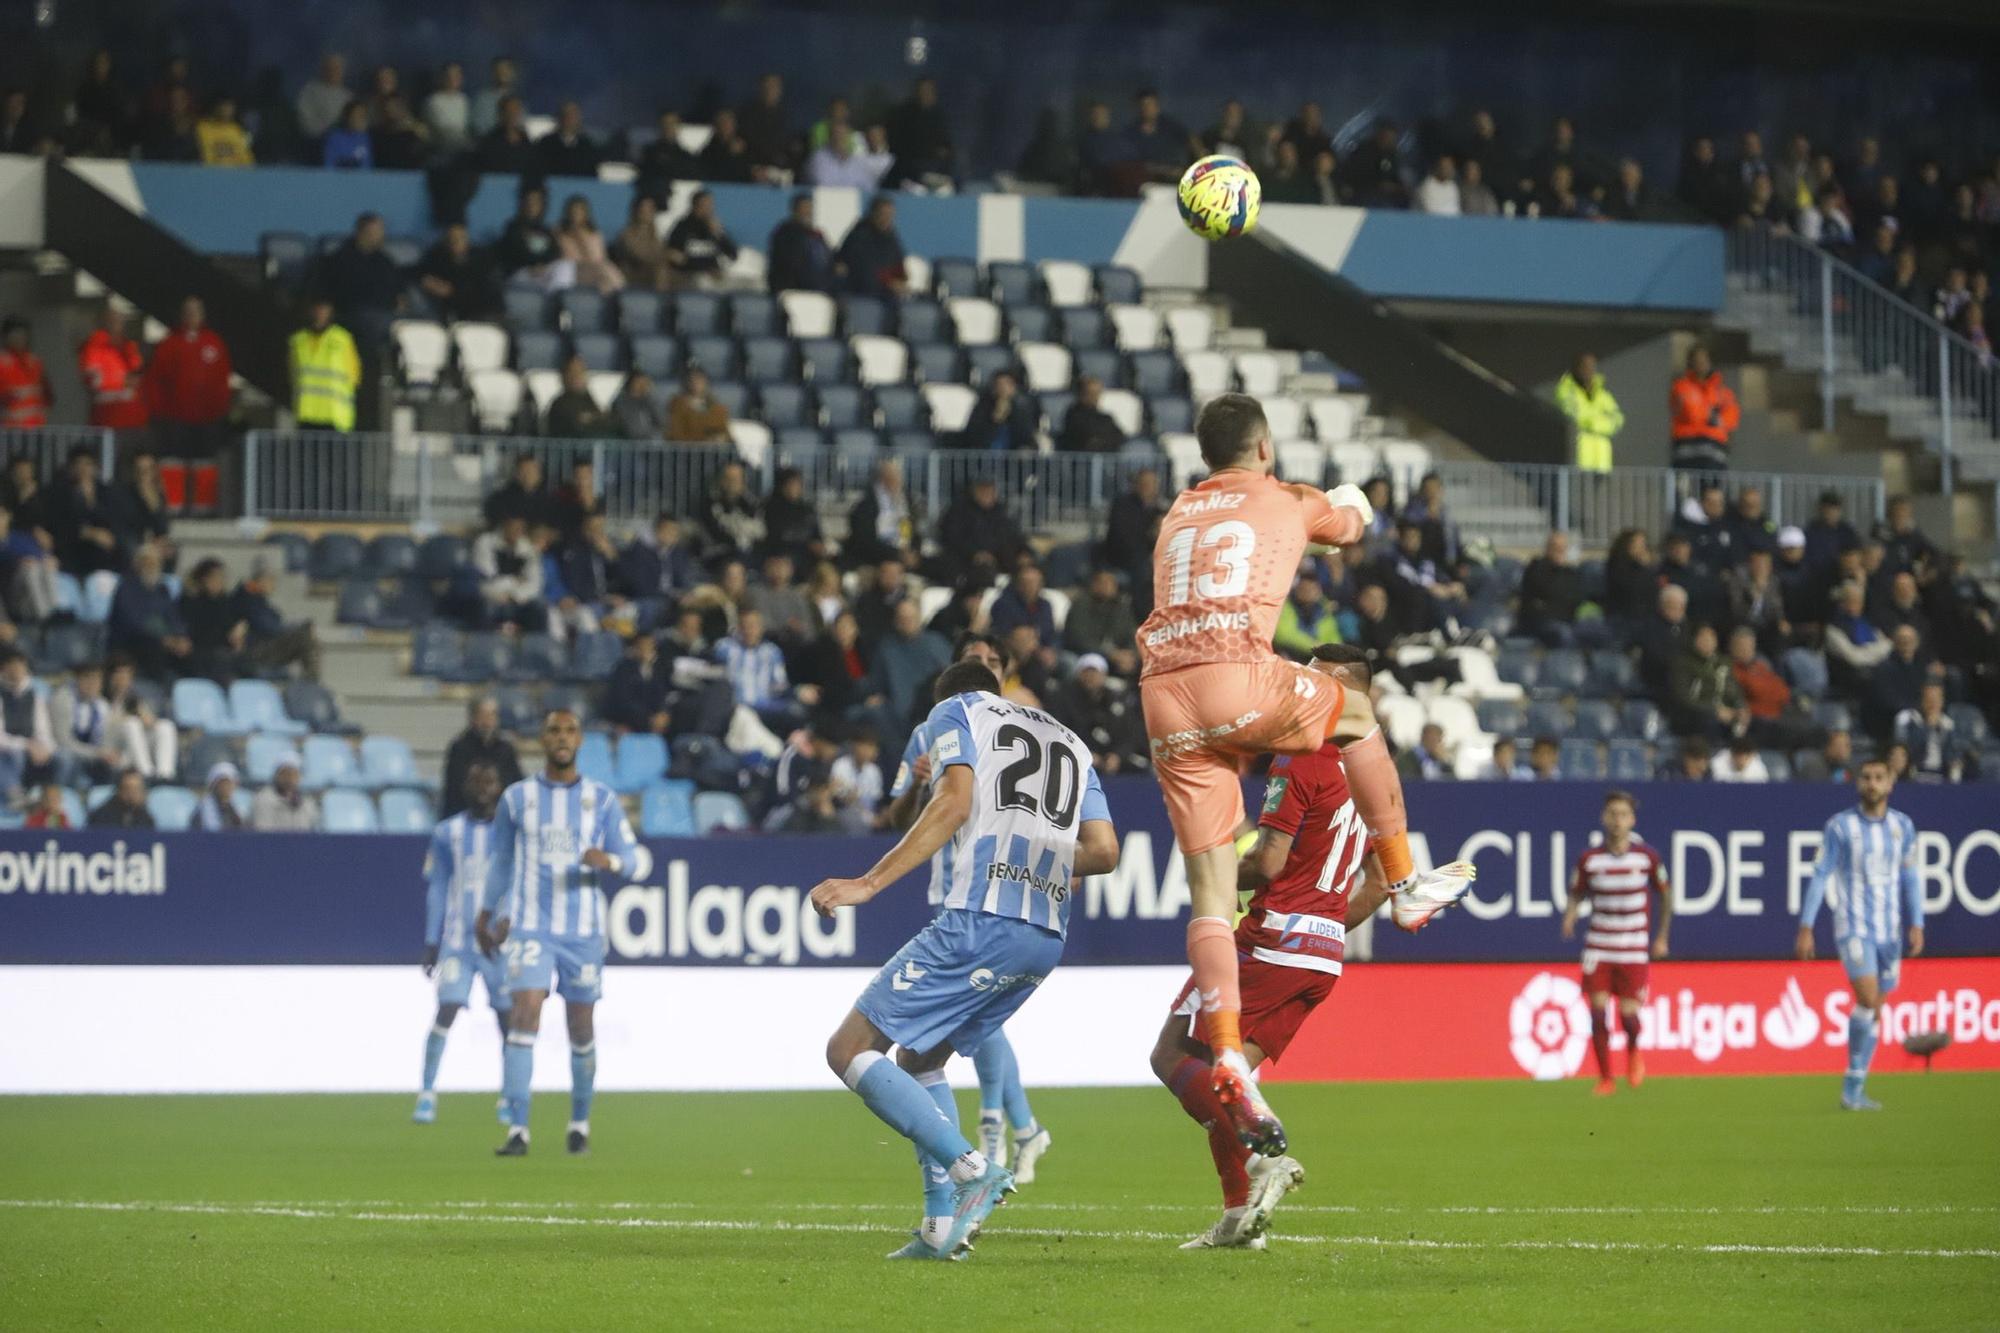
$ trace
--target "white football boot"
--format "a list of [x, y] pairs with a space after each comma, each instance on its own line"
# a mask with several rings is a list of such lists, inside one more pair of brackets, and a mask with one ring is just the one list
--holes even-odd
[[1226, 1208], [1220, 1219], [1202, 1234], [1178, 1246], [1183, 1250], [1195, 1250], [1212, 1248], [1236, 1248], [1263, 1250], [1267, 1244], [1261, 1230], [1250, 1230], [1250, 1207]]
[[1397, 926], [1408, 932], [1418, 931], [1435, 916], [1464, 898], [1476, 877], [1476, 868], [1472, 863], [1460, 861], [1417, 874], [1403, 889], [1392, 891], [1391, 901], [1393, 918]]

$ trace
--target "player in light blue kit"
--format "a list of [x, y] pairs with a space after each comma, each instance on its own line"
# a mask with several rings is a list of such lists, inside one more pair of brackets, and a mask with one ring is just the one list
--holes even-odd
[[496, 1155], [526, 1156], [534, 1047], [542, 1008], [553, 983], [565, 1000], [571, 1049], [572, 1111], [565, 1141], [572, 1155], [588, 1152], [590, 1108], [595, 1079], [594, 1006], [602, 993], [602, 967], [607, 954], [606, 889], [648, 877], [651, 855], [634, 835], [616, 794], [606, 785], [580, 776], [575, 763], [583, 734], [578, 716], [565, 708], [547, 713], [541, 735], [546, 761], [544, 772], [509, 786], [498, 804], [492, 829], [490, 867], [475, 933], [483, 953], [502, 952], [512, 1002], [504, 1064], [503, 1090], [511, 1127]]
[[866, 902], [942, 851], [932, 870], [943, 901], [935, 920], [885, 964], [827, 1043], [828, 1064], [877, 1116], [915, 1143], [924, 1173], [924, 1219], [912, 1242], [890, 1256], [899, 1259], [957, 1259], [968, 1249], [983, 1221], [1013, 1188], [1013, 1176], [963, 1137], [943, 1067], [954, 1052], [975, 1050], [1018, 1009], [1059, 960], [1076, 879], [1116, 868], [1119, 846], [1086, 744], [1045, 713], [1000, 700], [998, 678], [979, 661], [961, 661], [940, 675], [928, 726], [934, 793], [915, 825], [864, 877], [822, 880], [810, 897], [821, 915]]
[[[492, 821], [501, 789], [497, 771], [488, 763], [474, 763], [465, 772], [466, 809], [436, 826], [425, 863], [427, 885], [424, 975], [436, 977], [438, 1007], [425, 1044], [422, 1084], [412, 1119], [419, 1124], [435, 1123], [437, 1112], [435, 1082], [448, 1034], [459, 1011], [469, 1002], [474, 977], [478, 978], [497, 1019], [504, 1052], [509, 1007], [502, 964], [476, 948], [473, 926], [486, 885]], [[508, 1122], [504, 1098], [498, 1110], [503, 1124]]]
[[1814, 958], [1813, 925], [1830, 886], [1838, 890], [1832, 910], [1835, 946], [1855, 994], [1848, 1027], [1848, 1065], [1840, 1102], [1846, 1110], [1873, 1111], [1882, 1108], [1865, 1094], [1866, 1075], [1877, 1044], [1880, 1005], [1897, 984], [1902, 957], [1919, 957], [1924, 947], [1922, 895], [1916, 868], [1916, 831], [1910, 817], [1887, 807], [1895, 781], [1885, 761], [1863, 762], [1855, 776], [1859, 805], [1828, 820], [1816, 866], [1799, 918], [1794, 954], [1803, 962]]
[[[1003, 1029], [995, 1031], [971, 1055], [980, 1088], [979, 1146], [988, 1159], [1010, 1167], [1017, 1185], [1033, 1183], [1039, 1160], [1053, 1142], [1047, 1130], [1039, 1124], [1029, 1104], [1013, 1048]], [[930, 793], [930, 729], [927, 720], [912, 731], [890, 790], [889, 823], [900, 831], [910, 828]], [[953, 644], [953, 661], [977, 660], [1005, 682], [1010, 661], [998, 637], [966, 630]], [[942, 879], [934, 866], [929, 902], [934, 909], [941, 905]], [[1006, 1128], [1008, 1121], [1015, 1127], [1010, 1161]]]

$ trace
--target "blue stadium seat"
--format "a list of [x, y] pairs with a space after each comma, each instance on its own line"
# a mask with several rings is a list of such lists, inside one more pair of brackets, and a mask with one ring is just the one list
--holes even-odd
[[99, 571], [81, 581], [66, 571], [57, 570], [54, 576], [55, 588], [54, 606], [57, 613], [67, 611], [86, 624], [99, 625], [107, 623], [119, 581], [118, 576], [108, 571]]
[[32, 657], [37, 671], [54, 672], [71, 670], [85, 662], [100, 656], [103, 637], [100, 627], [76, 623], [58, 623], [47, 626], [42, 636], [40, 648]]
[[[245, 740], [243, 771], [244, 780], [252, 786], [260, 787], [269, 783], [274, 776], [278, 762], [283, 756], [294, 753], [296, 746], [288, 737], [270, 734], [253, 734]], [[205, 776], [218, 756], [190, 751], [189, 760], [183, 770], [191, 776]]]
[[380, 832], [379, 819], [373, 798], [366, 792], [342, 788], [325, 791], [321, 799], [321, 827], [324, 832], [347, 834]]
[[148, 792], [147, 807], [158, 831], [175, 832], [188, 830], [200, 799], [195, 792], [179, 787], [157, 787]]
[[1013, 372], [1019, 381], [1021, 376], [1016, 366], [1014, 348], [1005, 344], [994, 344], [965, 349], [963, 354], [969, 382], [975, 386], [985, 386], [997, 373]]
[[230, 713], [239, 733], [261, 732], [287, 736], [302, 736], [309, 730], [304, 724], [293, 719], [286, 713], [283, 699], [275, 685], [267, 681], [255, 679], [240, 679], [232, 683], [228, 692]]
[[884, 385], [876, 388], [871, 395], [879, 423], [883, 429], [892, 431], [914, 429], [928, 425], [928, 413], [920, 392], [915, 387], [906, 385]]
[[267, 232], [260, 235], [258, 252], [262, 262], [264, 279], [282, 286], [294, 287], [302, 284], [307, 277], [313, 255], [312, 240], [299, 232]]
[[657, 381], [668, 381], [680, 372], [681, 361], [680, 344], [672, 336], [656, 333], [633, 334], [628, 341], [628, 362], [632, 371], [645, 373]]
[[446, 679], [468, 683], [481, 683], [496, 680], [505, 676], [512, 659], [512, 645], [504, 634], [482, 631], [466, 635], [462, 642], [462, 656], [456, 670], [445, 675]]
[[284, 686], [283, 697], [287, 714], [314, 731], [337, 731], [341, 726], [337, 703], [329, 690], [319, 683], [310, 681], [293, 681]]
[[845, 343], [836, 339], [804, 339], [798, 344], [802, 368], [815, 384], [834, 384], [845, 383], [852, 379], [852, 353]]
[[1134, 392], [1148, 398], [1183, 393], [1183, 378], [1180, 365], [1172, 352], [1156, 349], [1129, 353], [1126, 358], [1126, 380]]
[[782, 427], [775, 432], [775, 440], [779, 461], [783, 461], [823, 451], [829, 447], [825, 432], [814, 426]]
[[[906, 342], [917, 348], [940, 343], [956, 343], [948, 315], [942, 305], [934, 299], [913, 295], [896, 309], [895, 332]], [[853, 332], [866, 332], [856, 328]]]
[[263, 545], [279, 547], [285, 572], [302, 572], [306, 569], [311, 544], [309, 538], [298, 532], [281, 531], [271, 533], [264, 538]]
[[659, 293], [645, 290], [628, 289], [619, 295], [616, 326], [619, 331], [631, 337], [660, 333], [663, 328], [663, 299]]
[[738, 353], [734, 339], [719, 333], [683, 336], [682, 345], [685, 364], [703, 369], [712, 381], [737, 379]]
[[615, 785], [615, 762], [610, 738], [603, 732], [591, 731], [585, 733], [578, 754], [577, 765], [582, 775], [608, 785]]
[[552, 327], [548, 296], [542, 288], [520, 285], [509, 285], [503, 291], [503, 304], [505, 324], [515, 336], [525, 333], [549, 331]]
[[1157, 435], [1173, 433], [1192, 433], [1194, 421], [1194, 410], [1191, 402], [1179, 393], [1167, 396], [1150, 397], [1146, 401], [1146, 411], [1151, 430]]
[[1823, 701], [1814, 709], [1814, 721], [1821, 727], [1828, 730], [1843, 730], [1851, 732], [1854, 728], [1853, 718], [1847, 706], [1841, 703], [1830, 701]]
[[464, 635], [453, 627], [442, 625], [426, 625], [418, 628], [413, 638], [411, 670], [414, 675], [448, 678], [457, 676], [464, 667]]
[[864, 485], [881, 459], [883, 449], [881, 436], [872, 428], [859, 428], [833, 432], [833, 445], [843, 476], [843, 484], [848, 487], [857, 488]]
[[1527, 714], [1528, 733], [1537, 737], [1545, 736], [1560, 737], [1567, 735], [1571, 730], [1570, 712], [1558, 702], [1544, 700], [1530, 703]]
[[1095, 378], [1106, 388], [1125, 388], [1125, 365], [1122, 355], [1111, 348], [1081, 348], [1072, 353], [1074, 379]]
[[1565, 693], [1583, 693], [1588, 677], [1588, 668], [1582, 654], [1574, 650], [1558, 649], [1549, 652], [1544, 658], [1538, 685], [1552, 687]]
[[815, 384], [813, 395], [820, 424], [827, 430], [851, 429], [863, 425], [866, 415], [865, 394], [859, 387], [845, 384]]
[[1037, 403], [1046, 420], [1048, 429], [1052, 434], [1059, 432], [1070, 408], [1075, 403], [1076, 395], [1069, 391], [1049, 391], [1036, 396]]
[[1093, 561], [1093, 546], [1087, 542], [1072, 542], [1055, 546], [1049, 550], [1043, 561], [1044, 574], [1049, 587], [1068, 588], [1084, 583], [1091, 569]]
[[381, 614], [381, 597], [376, 584], [368, 579], [357, 579], [342, 580], [336, 600], [336, 619], [340, 624], [372, 627]]
[[499, 686], [492, 692], [500, 717], [500, 725], [503, 730], [532, 735], [539, 730], [542, 714], [537, 690], [525, 683], [512, 683]]
[[1575, 712], [1575, 726], [1577, 734], [1584, 738], [1601, 741], [1608, 740], [1619, 732], [1620, 728], [1618, 715], [1610, 704], [1602, 700], [1586, 699], [1577, 704]]
[[436, 821], [430, 798], [425, 793], [406, 789], [392, 789], [382, 793], [379, 801], [381, 831], [388, 833], [426, 834], [431, 831]]
[[616, 749], [613, 787], [621, 793], [639, 792], [665, 777], [669, 760], [668, 748], [664, 739], [658, 735], [646, 732], [634, 732], [621, 737]]
[[1961, 740], [1972, 747], [1983, 749], [1990, 739], [1991, 729], [1984, 715], [1976, 705], [1969, 703], [1955, 703], [1947, 706], [1946, 713], [1953, 722]]
[[568, 664], [567, 655], [562, 644], [550, 635], [541, 633], [528, 633], [518, 636], [513, 647], [512, 658], [503, 672], [505, 679], [534, 682], [556, 679], [565, 674]]
[[757, 393], [757, 406], [758, 414], [763, 423], [775, 431], [780, 429], [805, 424], [808, 410], [805, 387], [796, 383], [770, 383], [759, 386]]
[[888, 432], [888, 447], [900, 453], [922, 452], [941, 447], [933, 433], [927, 428], [910, 428]]
[[568, 672], [569, 678], [580, 681], [601, 681], [609, 678], [623, 654], [623, 641], [614, 632], [601, 630], [593, 633], [578, 634], [572, 646], [572, 658]]
[[1667, 730], [1664, 719], [1655, 705], [1648, 700], [1636, 699], [1626, 701], [1623, 710], [1623, 730], [1625, 734], [1648, 742], [1662, 740]]
[[1629, 656], [1622, 651], [1606, 649], [1592, 651], [1588, 658], [1591, 691], [1595, 694], [1608, 697], [1630, 695], [1638, 690], [1636, 670]]
[[574, 335], [572, 339], [573, 351], [592, 373], [622, 373], [626, 367], [625, 344], [619, 335], [602, 331]]
[[1780, 657], [1778, 667], [1795, 692], [1815, 698], [1823, 698], [1830, 688], [1828, 665], [1823, 654], [1808, 648], [1795, 647], [1787, 650]]
[[[888, 334], [891, 330], [892, 322], [889, 305], [878, 297], [847, 295], [839, 298], [839, 329], [847, 336]], [[935, 309], [935, 303], [929, 303]]]
[[710, 395], [727, 409], [732, 419], [742, 418], [746, 415], [752, 391], [748, 385], [730, 380], [717, 380], [710, 385]]
[[933, 294], [941, 299], [952, 297], [974, 297], [982, 294], [977, 263], [971, 259], [956, 257], [942, 257], [932, 259], [932, 276]]
[[1790, 760], [1783, 752], [1775, 750], [1767, 750], [1760, 752], [1770, 779], [1775, 782], [1792, 781], [1793, 775]]
[[1118, 455], [1121, 461], [1146, 465], [1156, 465], [1164, 461], [1164, 456], [1158, 444], [1152, 439], [1141, 437], [1126, 440], [1119, 448]]
[[376, 790], [392, 787], [419, 787], [425, 785], [418, 771], [412, 750], [408, 742], [400, 737], [379, 734], [365, 737], [361, 743], [361, 762], [364, 785]]
[[573, 338], [579, 335], [606, 331], [612, 327], [610, 304], [603, 294], [591, 287], [575, 286], [563, 290], [555, 297], [563, 325]]
[[199, 729], [209, 734], [225, 736], [240, 735], [241, 731], [231, 714], [222, 688], [214, 681], [190, 677], [175, 681], [172, 694], [173, 716], [178, 727]]
[[779, 336], [763, 335], [747, 337], [742, 342], [743, 378], [753, 385], [796, 382], [797, 375], [790, 340]]
[[670, 312], [673, 330], [684, 337], [724, 333], [724, 305], [719, 295], [706, 292], [692, 291], [678, 294], [673, 301]]
[[1518, 591], [1525, 569], [1519, 560], [1509, 556], [1500, 555], [1493, 559], [1490, 569], [1489, 583], [1497, 594], [1512, 595]]
[[1602, 560], [1586, 560], [1579, 563], [1578, 567], [1584, 601], [1602, 603], [1606, 594], [1605, 566]]
[[1613, 781], [1628, 783], [1648, 781], [1653, 775], [1653, 767], [1647, 745], [1642, 741], [1625, 738], [1611, 740], [1608, 744], [1608, 778]]
[[431, 581], [443, 581], [452, 578], [460, 567], [469, 562], [469, 548], [465, 538], [452, 534], [436, 534], [425, 539], [417, 549], [413, 572], [418, 578]]
[[689, 838], [698, 835], [693, 813], [694, 783], [683, 779], [664, 779], [646, 787], [642, 793], [640, 820], [642, 836], [658, 838]]
[[1111, 347], [1113, 342], [1111, 325], [1102, 310], [1094, 307], [1074, 307], [1059, 310], [1057, 320], [1062, 342], [1074, 352], [1085, 349]]
[[364, 549], [360, 572], [364, 577], [375, 578], [398, 577], [415, 571], [418, 552], [414, 541], [409, 535], [400, 533], [384, 533], [369, 540]]
[[590, 716], [591, 694], [585, 687], [570, 683], [556, 682], [544, 686], [540, 692], [539, 709], [532, 730], [538, 731], [544, 714], [548, 712], [563, 710], [575, 713], [581, 718], [586, 719]]
[[515, 334], [512, 341], [514, 368], [521, 371], [539, 369], [558, 369], [562, 361], [562, 339], [558, 333], [544, 331], [523, 331]]
[[[184, 740], [180, 763], [181, 772], [197, 779], [203, 779], [217, 763], [226, 762], [240, 764], [250, 743], [261, 739], [253, 736], [246, 739], [244, 752], [239, 752], [237, 743], [233, 738], [211, 735], [199, 735]], [[289, 738], [273, 736], [267, 739], [279, 752], [291, 748], [293, 743]]]
[[357, 788], [364, 785], [360, 768], [353, 746], [345, 738], [315, 734], [305, 738], [302, 748], [302, 784], [307, 790], [320, 791], [333, 787]]
[[956, 346], [944, 344], [917, 345], [911, 348], [911, 370], [915, 379], [922, 383], [963, 383], [967, 378], [963, 355]]
[[1017, 306], [1008, 308], [1005, 313], [1011, 340], [1015, 342], [1056, 342], [1057, 318], [1054, 310], [1041, 306]]
[[1604, 780], [1607, 771], [1604, 754], [1598, 742], [1581, 738], [1572, 738], [1561, 741], [1559, 761], [1563, 777], [1570, 780]]
[[784, 320], [780, 307], [774, 298], [763, 292], [737, 292], [727, 298], [730, 330], [740, 338], [783, 335], [785, 331]]
[[714, 737], [692, 735], [675, 738], [670, 747], [671, 757], [670, 772], [671, 776], [691, 779], [706, 790], [741, 791], [746, 771], [742, 761]]
[[1099, 300], [1107, 304], [1137, 304], [1143, 299], [1143, 283], [1139, 273], [1128, 267], [1110, 264], [1104, 264], [1093, 267], [1093, 275]]
[[347, 533], [327, 533], [315, 540], [310, 551], [307, 573], [312, 581], [333, 581], [359, 574], [365, 548], [359, 538]]
[[705, 791], [694, 796], [694, 821], [698, 835], [706, 836], [716, 831], [740, 831], [750, 828], [749, 814], [741, 798], [731, 792]]
[[1482, 699], [1476, 705], [1476, 713], [1481, 729], [1496, 736], [1512, 736], [1527, 730], [1525, 713], [1519, 704], [1504, 700]]
[[391, 630], [411, 629], [430, 622], [435, 617], [435, 599], [428, 587], [419, 580], [405, 579], [388, 586], [390, 590], [381, 597], [373, 624], [375, 628]]
[[1791, 760], [1793, 780], [1803, 782], [1825, 782], [1831, 777], [1829, 767], [1822, 753], [1816, 750], [1802, 748], [1792, 753]]
[[1003, 306], [1014, 307], [1046, 303], [1046, 295], [1038, 271], [1030, 264], [1014, 261], [994, 261], [987, 264], [987, 280], [990, 299]]

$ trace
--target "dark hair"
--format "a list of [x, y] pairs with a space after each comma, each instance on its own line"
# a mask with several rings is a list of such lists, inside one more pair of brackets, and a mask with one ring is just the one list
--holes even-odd
[[1548, 735], [1536, 735], [1531, 742], [1531, 750], [1540, 748], [1544, 746], [1559, 748], [1556, 738]]
[[1708, 759], [1712, 754], [1712, 748], [1706, 740], [1698, 736], [1692, 736], [1685, 739], [1680, 746], [1679, 753], [1683, 759], [1692, 758]]
[[1357, 645], [1344, 643], [1326, 643], [1315, 646], [1310, 653], [1314, 660], [1336, 664], [1345, 667], [1349, 676], [1364, 689], [1371, 682], [1372, 672], [1366, 650]]
[[1204, 406], [1198, 418], [1195, 431], [1202, 459], [1213, 470], [1235, 465], [1252, 452], [1259, 438], [1268, 436], [1269, 428], [1263, 409], [1255, 397], [1240, 393], [1224, 393]]
[[964, 659], [965, 653], [975, 644], [983, 644], [997, 654], [1004, 664], [1013, 665], [1012, 655], [999, 637], [991, 633], [966, 630], [960, 632], [953, 641], [951, 655], [954, 664]]
[[961, 694], [979, 692], [997, 694], [1001, 685], [991, 670], [982, 663], [967, 660], [954, 663], [938, 676], [934, 689], [934, 698], [939, 703]]
[[1890, 765], [1886, 756], [1871, 756], [1862, 760], [1856, 765], [1855, 772], [1857, 777], [1862, 770], [1872, 766], [1878, 766], [1890, 771]]
[[1636, 799], [1631, 792], [1621, 789], [1610, 789], [1605, 794], [1603, 805], [1607, 807], [1614, 803], [1623, 802], [1636, 813], [1637, 805]]

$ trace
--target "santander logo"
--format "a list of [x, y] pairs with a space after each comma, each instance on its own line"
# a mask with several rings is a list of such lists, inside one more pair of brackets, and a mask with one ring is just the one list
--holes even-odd
[[1788, 978], [1785, 989], [1777, 1007], [1766, 1011], [1762, 1018], [1761, 1027], [1764, 1040], [1783, 1050], [1800, 1050], [1811, 1044], [1819, 1035], [1821, 1024], [1819, 1016], [1808, 1003], [1796, 978]]

